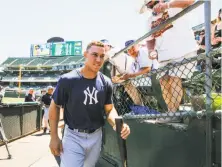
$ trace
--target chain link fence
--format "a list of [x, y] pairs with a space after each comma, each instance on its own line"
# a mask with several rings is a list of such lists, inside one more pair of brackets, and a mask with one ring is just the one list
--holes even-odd
[[[198, 114], [195, 116], [202, 117], [206, 111], [206, 82], [206, 57], [204, 53], [198, 53], [197, 55], [189, 54], [178, 60], [170, 60], [166, 62], [162, 62], [162, 67], [147, 74], [114, 85], [114, 103], [119, 115], [124, 115], [125, 118], [133, 118], [138, 119], [139, 116], [146, 115], [142, 117], [148, 119], [162, 117], [166, 119], [168, 117], [181, 117], [185, 111], [191, 114], [194, 112], [203, 114]], [[221, 47], [214, 49], [211, 53], [210, 58], [213, 65], [209, 65], [212, 70], [212, 84], [210, 97], [212, 101], [211, 107], [213, 112], [220, 111], [221, 109], [221, 101], [222, 97], [221, 90]], [[175, 121], [181, 121], [179, 119], [175, 119]], [[174, 121], [172, 118], [171, 121]]]
[[[127, 159], [128, 166], [159, 166], [210, 166], [209, 163], [219, 167], [221, 163], [221, 146], [221, 121], [222, 103], [221, 80], [221, 59], [222, 47], [212, 49], [208, 58], [205, 53], [199, 53], [195, 55], [191, 54], [185, 56], [179, 60], [171, 60], [163, 63], [162, 67], [149, 73], [114, 85], [113, 100], [118, 113], [130, 127], [132, 134], [126, 142], [127, 154]], [[110, 127], [106, 127], [106, 138], [102, 156], [109, 157], [117, 163], [121, 163], [123, 160], [119, 154], [120, 150], [116, 149], [117, 140]], [[211, 70], [212, 74], [205, 69]], [[212, 84], [209, 84], [209, 79]], [[124, 146], [120, 145], [121, 149]]]
[[[123, 82], [121, 81], [114, 85], [113, 100], [118, 113], [130, 127], [132, 133], [126, 142], [126, 147], [122, 144], [118, 143], [120, 150], [116, 149], [117, 140], [114, 136], [114, 133], [110, 127], [105, 127], [106, 135], [104, 144], [103, 155], [117, 162], [127, 162], [127, 166], [178, 166], [182, 167], [193, 166], [221, 166], [220, 150], [221, 142], [221, 115], [222, 109], [221, 74], [221, 46], [212, 49], [210, 33], [211, 5], [210, 1], [198, 1], [174, 16], [168, 19], [132, 43], [110, 57], [114, 58], [140, 42], [147, 39], [151, 35], [174, 21], [204, 3], [205, 27], [205, 50], [199, 50], [195, 53], [191, 53], [177, 59], [160, 62], [161, 67], [146, 74]], [[119, 156], [119, 152], [124, 154], [125, 157]], [[115, 76], [116, 82], [120, 76]], [[123, 147], [128, 151], [123, 153]], [[114, 67], [116, 63], [110, 62]], [[110, 71], [110, 66], [105, 72]], [[155, 123], [164, 123], [158, 125]]]

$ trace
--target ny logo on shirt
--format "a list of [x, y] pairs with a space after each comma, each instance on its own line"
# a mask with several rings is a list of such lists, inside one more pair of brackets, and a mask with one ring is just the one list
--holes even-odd
[[86, 105], [88, 98], [89, 96], [89, 104], [93, 104], [93, 101], [94, 99], [94, 103], [97, 104], [98, 103], [97, 96], [98, 91], [97, 91], [95, 87], [94, 86], [92, 92], [90, 92], [89, 86], [85, 91], [84, 89], [85, 99], [83, 103]]

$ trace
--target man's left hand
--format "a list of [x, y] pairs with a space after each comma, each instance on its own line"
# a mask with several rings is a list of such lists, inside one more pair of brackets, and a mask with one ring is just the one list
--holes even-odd
[[[128, 125], [124, 123], [121, 131], [121, 137], [126, 140], [130, 133], [130, 129]], [[114, 125], [113, 130], [116, 131], [116, 125]]]
[[121, 137], [126, 140], [130, 133], [130, 129], [128, 125], [124, 123], [121, 131]]

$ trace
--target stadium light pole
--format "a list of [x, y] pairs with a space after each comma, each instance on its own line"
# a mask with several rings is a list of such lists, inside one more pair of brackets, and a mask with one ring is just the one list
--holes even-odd
[[22, 67], [22, 65], [19, 65], [19, 71], [18, 82], [18, 86], [19, 90], [18, 88], [19, 94], [18, 98], [20, 98], [21, 88], [21, 77], [22, 71], [21, 73]]

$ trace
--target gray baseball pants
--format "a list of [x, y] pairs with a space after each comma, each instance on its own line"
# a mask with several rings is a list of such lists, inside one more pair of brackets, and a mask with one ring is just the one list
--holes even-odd
[[73, 130], [69, 129], [66, 124], [64, 134], [62, 141], [63, 147], [63, 152], [61, 155], [61, 160], [60, 167], [95, 167], [96, 163], [99, 158], [100, 153], [101, 149], [102, 139], [102, 128], [97, 129], [96, 131], [90, 134], [79, 132], [78, 133], [75, 129]]

